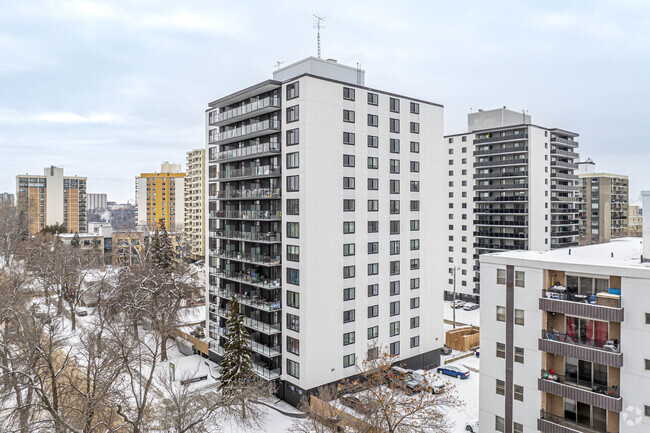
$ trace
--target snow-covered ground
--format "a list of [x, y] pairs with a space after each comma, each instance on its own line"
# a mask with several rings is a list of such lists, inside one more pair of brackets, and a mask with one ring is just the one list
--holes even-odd
[[[466, 311], [461, 308], [456, 309], [456, 321], [465, 324], [469, 325], [480, 326], [480, 308], [470, 311]], [[449, 301], [444, 301], [444, 319], [451, 321], [453, 317], [453, 310], [450, 305], [452, 303]]]
[[448, 415], [454, 422], [454, 426], [451, 430], [452, 433], [457, 433], [466, 432], [465, 427], [467, 422], [478, 420], [479, 410], [478, 404], [479, 402], [479, 373], [473, 370], [479, 370], [479, 357], [471, 356], [447, 365], [460, 365], [470, 369], [470, 376], [466, 379], [459, 379], [436, 373], [434, 370], [431, 374], [441, 379], [454, 386], [456, 392], [458, 397], [464, 404], [457, 408], [449, 409], [446, 411]]

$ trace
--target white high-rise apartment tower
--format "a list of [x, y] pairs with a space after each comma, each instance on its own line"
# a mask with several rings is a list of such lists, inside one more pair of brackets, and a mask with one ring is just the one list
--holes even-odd
[[433, 103], [364, 87], [365, 71], [341, 65], [335, 61], [308, 58], [275, 72], [272, 79], [211, 102], [206, 112], [208, 161], [209, 247], [208, 285], [210, 357], [219, 361], [228, 334], [224, 328], [231, 296], [238, 297], [251, 336], [255, 368], [260, 375], [279, 382], [279, 396], [295, 405], [306, 392], [356, 374], [355, 365], [382, 347], [413, 368], [437, 366], [443, 340], [442, 301], [432, 275], [447, 271], [431, 265], [444, 262], [444, 254], [436, 257], [435, 245], [442, 245], [444, 178], [445, 161], [435, 157], [443, 146], [443, 107]]
[[540, 251], [577, 245], [578, 225], [578, 176], [574, 174], [578, 157], [576, 134], [562, 129], [541, 127], [532, 123], [529, 115], [504, 108], [500, 109], [474, 112], [468, 115], [468, 132], [445, 136], [446, 156], [444, 171], [448, 197], [439, 204], [447, 209], [448, 270], [437, 282], [445, 289], [445, 299], [451, 298], [455, 280], [457, 297], [468, 300], [479, 300], [479, 255], [498, 251], [515, 250], [535, 250]]

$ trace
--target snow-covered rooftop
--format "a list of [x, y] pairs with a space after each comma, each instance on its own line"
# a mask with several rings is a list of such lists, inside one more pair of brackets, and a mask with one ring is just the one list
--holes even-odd
[[510, 251], [481, 255], [481, 262], [490, 263], [504, 263], [515, 260], [533, 261], [543, 263], [552, 263], [564, 265], [580, 265], [625, 268], [647, 272], [650, 278], [650, 262], [641, 263], [642, 243], [642, 238], [618, 238], [607, 243], [576, 247], [556, 249], [548, 251]]

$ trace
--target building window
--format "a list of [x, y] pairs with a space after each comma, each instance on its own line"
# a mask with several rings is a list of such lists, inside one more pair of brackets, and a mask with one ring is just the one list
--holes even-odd
[[419, 114], [419, 104], [417, 103], [411, 102], [410, 105], [410, 112], [413, 114]]
[[397, 342], [390, 343], [390, 347], [389, 351], [390, 355], [394, 356], [398, 356], [400, 353], [400, 343], [399, 341], [395, 341]]
[[420, 307], [420, 297], [410, 298], [410, 308], [412, 309], [416, 309]]
[[355, 134], [353, 133], [347, 132], [343, 132], [343, 144], [352, 145], [356, 144], [355, 143]]
[[390, 223], [390, 234], [392, 235], [399, 234], [400, 232], [400, 220], [391, 220]]
[[378, 338], [379, 327], [377, 326], [372, 326], [374, 327], [369, 327], [367, 330], [368, 340], [375, 339], [373, 338]]
[[419, 338], [419, 336], [415, 336], [410, 338], [410, 347], [413, 348], [418, 347], [420, 343]]
[[400, 291], [400, 281], [391, 281], [390, 284], [390, 296], [392, 296], [399, 295]]
[[291, 245], [287, 245], [287, 260], [290, 261], [298, 262], [299, 260], [299, 246]]
[[355, 343], [355, 333], [354, 331], [352, 332], [344, 333], [343, 336], [343, 346], [353, 344]]
[[293, 331], [298, 332], [299, 332], [299, 316], [293, 315], [288, 313], [286, 314], [287, 322], [287, 328]]
[[295, 83], [288, 84], [286, 87], [286, 99], [289, 100], [296, 98], [299, 96], [299, 82], [293, 82]]
[[524, 390], [523, 386], [518, 385], [514, 385], [514, 399], [523, 402], [524, 400]]
[[355, 112], [351, 110], [343, 110], [343, 120], [344, 122], [353, 123], [355, 122]]
[[378, 169], [378, 158], [376, 157], [368, 157], [368, 168], [371, 169]]
[[504, 432], [505, 430], [505, 419], [499, 416], [495, 416], [495, 431], [500, 432]]
[[379, 184], [379, 179], [377, 178], [368, 178], [368, 190], [378, 190]]
[[354, 278], [355, 276], [355, 266], [353, 265], [349, 265], [351, 266], [344, 266], [343, 269], [343, 278]]
[[343, 233], [346, 234], [351, 234], [355, 233], [355, 222], [344, 222], [343, 225]]
[[410, 132], [415, 134], [419, 134], [420, 130], [420, 124], [416, 122], [410, 122]]
[[368, 297], [378, 296], [379, 290], [379, 285], [377, 284], [370, 284], [372, 285], [368, 285]]
[[399, 133], [400, 131], [400, 124], [399, 119], [390, 118], [390, 132], [393, 133]]
[[400, 322], [398, 321], [394, 322], [391, 322], [389, 327], [390, 331], [390, 337], [396, 336], [400, 334]]
[[346, 167], [354, 167], [355, 165], [355, 157], [354, 155], [350, 155], [344, 154], [343, 157], [343, 166]]
[[378, 305], [368, 306], [368, 318], [378, 317], [379, 306]]
[[505, 359], [505, 344], [496, 342], [496, 357]]
[[410, 230], [413, 231], [419, 231], [420, 227], [420, 221], [418, 220], [410, 220]]
[[299, 293], [291, 291], [287, 291], [287, 305], [294, 308], [299, 308]]
[[390, 182], [390, 194], [399, 194], [400, 192], [400, 181], [398, 180], [391, 179]]
[[368, 135], [367, 141], [368, 143], [368, 147], [373, 148], [378, 148], [378, 138], [379, 137], [375, 136]]
[[368, 97], [367, 97], [369, 106], [370, 105], [378, 105], [378, 94], [372, 93], [368, 93]]
[[410, 203], [410, 210], [416, 212], [420, 210], [420, 204], [419, 200], [411, 200]]
[[391, 159], [390, 162], [390, 173], [392, 173], [396, 174], [400, 173], [400, 161], [395, 159]]
[[420, 149], [420, 143], [418, 142], [411, 141], [410, 144], [410, 149], [411, 153], [419, 153]]
[[350, 355], [345, 355], [343, 358], [343, 367], [345, 368], [350, 367], [355, 365], [355, 354], [348, 354]]
[[287, 222], [287, 237], [290, 238], [299, 238], [299, 223], [297, 222]]
[[291, 123], [299, 120], [299, 107], [300, 106], [296, 105], [291, 107], [287, 107], [286, 112], [286, 121], [287, 123]]
[[513, 424], [513, 433], [523, 433], [523, 425], [519, 423], [515, 422]]
[[496, 379], [496, 394], [504, 396], [505, 394], [505, 382], [502, 380]]
[[497, 269], [497, 284], [505, 285], [506, 283], [506, 270], [504, 269]]
[[287, 346], [287, 351], [292, 354], [299, 355], [299, 340], [291, 337], [287, 336], [286, 340]]
[[344, 289], [343, 294], [343, 299], [344, 301], [353, 300], [355, 299], [355, 289], [353, 286], [352, 288], [348, 288]]
[[368, 200], [368, 211], [373, 212], [379, 211], [378, 210], [378, 200]]
[[420, 279], [419, 277], [417, 278], [412, 278], [410, 281], [410, 288], [411, 290], [415, 290], [420, 288]]
[[286, 133], [286, 144], [289, 145], [295, 145], [299, 144], [299, 129], [297, 128], [295, 129], [287, 130]]
[[286, 182], [287, 192], [294, 192], [299, 191], [299, 178], [298, 174], [293, 176], [287, 176], [286, 178]]
[[390, 139], [389, 142], [390, 148], [390, 152], [393, 153], [400, 153], [400, 140], [398, 139]]
[[343, 322], [346, 323], [354, 322], [355, 320], [355, 310], [347, 310], [343, 312]]
[[343, 247], [343, 255], [346, 256], [354, 256], [355, 254], [355, 244], [353, 243], [349, 243], [351, 244], [344, 244]]
[[515, 325], [519, 325], [524, 326], [524, 310], [516, 309], [515, 310]]
[[379, 222], [377, 221], [368, 221], [368, 233], [377, 233], [378, 231]]
[[299, 372], [300, 368], [298, 363], [290, 359], [287, 359], [287, 364], [286, 362], [287, 368], [287, 373], [291, 376], [299, 379], [300, 375]]
[[390, 241], [390, 253], [391, 255], [395, 255], [400, 253], [400, 241]]
[[390, 303], [390, 316], [400, 315], [400, 301], [395, 301]]
[[291, 153], [287, 153], [286, 156], [287, 165], [287, 169], [299, 168], [299, 152], [293, 152]]
[[413, 172], [419, 172], [420, 170], [420, 165], [418, 161], [411, 161], [410, 164], [410, 171]]
[[368, 275], [376, 275], [378, 274], [379, 264], [377, 263], [371, 263], [369, 264], [368, 265]]
[[367, 119], [368, 117], [368, 126], [374, 127], [378, 127], [378, 115], [368, 114]]
[[287, 278], [287, 282], [290, 284], [295, 285], [299, 285], [299, 270], [297, 269], [287, 268], [286, 270]]
[[505, 307], [501, 306], [497, 306], [496, 309], [496, 320], [501, 322], [505, 322], [506, 318], [506, 314]]
[[525, 288], [525, 272], [521, 271], [515, 271], [515, 287]]
[[418, 328], [420, 324], [420, 320], [419, 316], [415, 316], [417, 317], [412, 317], [410, 320], [410, 327], [411, 329]]
[[420, 188], [420, 182], [418, 181], [410, 181], [410, 191], [413, 192], [419, 192]]
[[415, 259], [410, 259], [410, 269], [412, 270], [416, 270], [420, 268], [420, 262], [419, 258], [413, 258]]
[[400, 261], [391, 261], [390, 264], [390, 275], [399, 275], [400, 273]]
[[400, 109], [400, 103], [399, 99], [394, 98], [390, 98], [390, 111], [392, 112], [399, 113]]
[[343, 99], [348, 100], [354, 101], [355, 99], [355, 89], [350, 88], [346, 87], [343, 87]]
[[287, 199], [286, 202], [287, 214], [290, 215], [299, 215], [299, 199]]
[[523, 364], [524, 362], [524, 349], [519, 347], [515, 347], [514, 350], [514, 362], [520, 363]]
[[343, 189], [355, 189], [355, 178], [353, 177], [344, 177], [343, 180]]
[[644, 413], [646, 417], [650, 417], [650, 406], [644, 405]]

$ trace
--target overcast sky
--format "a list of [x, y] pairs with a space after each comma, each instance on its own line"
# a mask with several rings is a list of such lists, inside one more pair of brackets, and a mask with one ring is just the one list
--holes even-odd
[[59, 1], [0, 0], [0, 191], [15, 191], [16, 173], [40, 174], [50, 164], [64, 167], [67, 175], [88, 176], [88, 192], [106, 192], [109, 200], [121, 202], [134, 198], [134, 177], [141, 172], [157, 171], [163, 161], [185, 163], [185, 151], [204, 146], [204, 111], [209, 101], [270, 78], [276, 61], [291, 63], [316, 53], [316, 35], [310, 15], [316, 12], [328, 18], [321, 36], [323, 56], [354, 67], [358, 61], [366, 72], [366, 85], [444, 104], [446, 134], [461, 132], [466, 129], [466, 114], [472, 109], [506, 107], [519, 111], [526, 108], [535, 124], [579, 132], [580, 156], [595, 159], [597, 170], [629, 175], [632, 202], [638, 202], [640, 189], [650, 189], [650, 108], [650, 2], [644, 0], [578, 1], [353, 1], [171, 1], [167, 0]]

